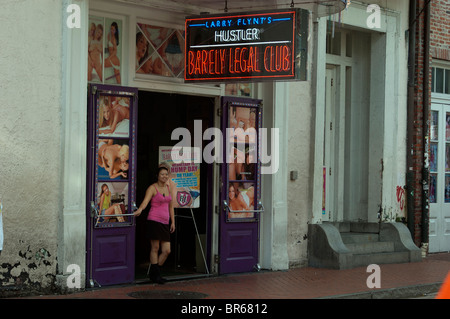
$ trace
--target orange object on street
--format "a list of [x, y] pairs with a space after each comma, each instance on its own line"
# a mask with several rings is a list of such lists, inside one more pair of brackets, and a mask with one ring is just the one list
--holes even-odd
[[446, 278], [446, 279], [440, 289], [437, 296], [436, 295], [436, 299], [450, 299], [450, 273], [449, 273]]

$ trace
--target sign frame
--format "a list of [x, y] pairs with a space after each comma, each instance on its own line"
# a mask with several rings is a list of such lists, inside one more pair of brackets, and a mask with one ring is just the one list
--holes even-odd
[[185, 24], [185, 83], [208, 82], [245, 82], [271, 80], [306, 80], [307, 48], [309, 21], [309, 11], [297, 8], [293, 9], [262, 11], [247, 13], [238, 13], [207, 15], [201, 15], [186, 17]]

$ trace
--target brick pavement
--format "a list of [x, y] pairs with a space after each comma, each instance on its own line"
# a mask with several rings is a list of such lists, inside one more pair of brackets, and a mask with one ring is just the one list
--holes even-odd
[[[292, 269], [285, 271], [262, 271], [258, 273], [234, 274], [179, 281], [171, 281], [163, 285], [149, 284], [134, 284], [112, 287], [95, 288], [80, 292], [64, 295], [33, 296], [27, 298], [42, 299], [133, 299], [137, 296], [144, 298], [146, 293], [165, 293], [165, 299], [175, 292], [190, 294], [185, 296], [189, 299], [192, 294], [199, 293], [206, 299], [297, 299], [330, 298], [345, 295], [350, 298], [359, 298], [363, 293], [372, 294], [378, 291], [395, 290], [404, 287], [422, 287], [436, 291], [450, 271], [450, 254], [431, 254], [420, 262], [413, 263], [380, 265], [381, 273], [381, 288], [368, 288], [366, 282], [369, 274], [366, 267], [344, 270], [321, 269], [308, 267]], [[419, 294], [424, 290], [416, 289], [413, 293]], [[172, 298], [178, 298], [173, 294]]]

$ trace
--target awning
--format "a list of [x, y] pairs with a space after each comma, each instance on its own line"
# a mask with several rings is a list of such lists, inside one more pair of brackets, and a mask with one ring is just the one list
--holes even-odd
[[159, 6], [165, 4], [179, 5], [181, 7], [186, 6], [199, 8], [199, 14], [202, 12], [216, 13], [221, 12], [235, 12], [252, 11], [275, 10], [273, 9], [300, 8], [310, 10], [314, 16], [319, 17], [328, 16], [339, 12], [345, 9], [351, 1], [345, 0], [115, 0], [121, 2], [125, 2], [143, 5], [155, 5]]

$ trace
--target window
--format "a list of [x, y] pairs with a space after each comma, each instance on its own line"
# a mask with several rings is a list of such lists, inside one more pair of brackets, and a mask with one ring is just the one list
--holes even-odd
[[184, 74], [184, 30], [171, 29], [142, 23], [137, 23], [136, 28], [136, 73], [145, 74], [150, 74], [177, 78], [181, 78]]
[[116, 18], [110, 18], [98, 16], [89, 16], [88, 43], [88, 82], [94, 83], [115, 84], [122, 84], [122, 63], [123, 25], [123, 20]]
[[439, 67], [433, 67], [432, 70], [432, 75], [431, 88], [433, 93], [448, 94], [450, 94], [450, 68], [448, 69], [443, 68]]

